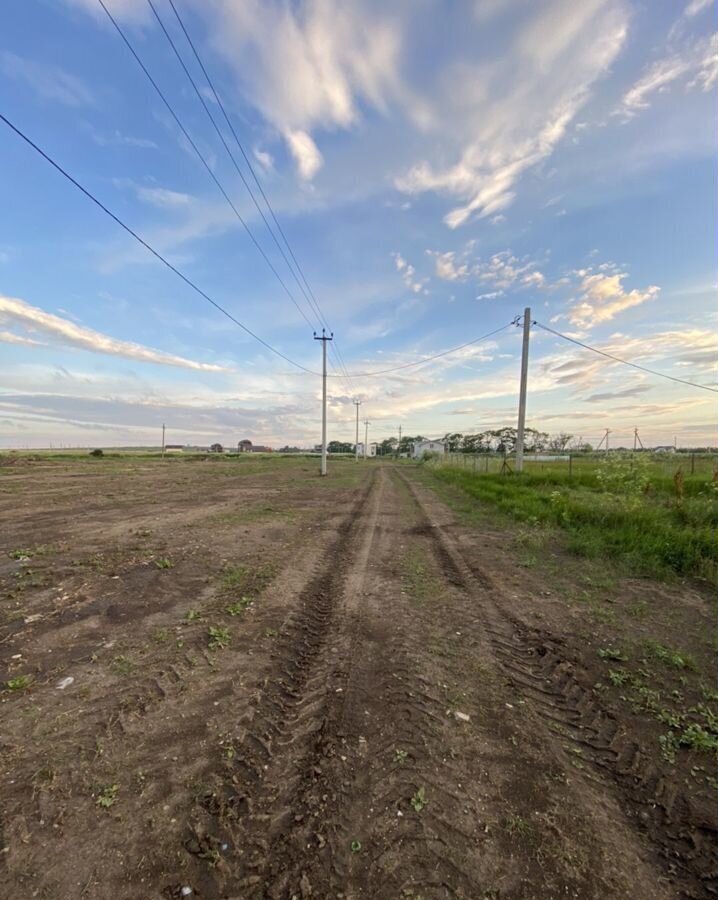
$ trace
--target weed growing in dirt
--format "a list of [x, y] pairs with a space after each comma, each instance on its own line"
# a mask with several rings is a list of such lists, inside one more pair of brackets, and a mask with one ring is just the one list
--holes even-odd
[[112, 807], [117, 800], [119, 789], [118, 783], [104, 787], [98, 794], [95, 801], [98, 806], [108, 809]]
[[279, 635], [277, 629], [273, 628], [266, 628], [264, 632], [265, 637], [271, 638], [275, 638]]
[[620, 661], [625, 661], [626, 658], [620, 648], [607, 647], [609, 648], [602, 648], [597, 651], [599, 658]]
[[225, 612], [231, 616], [238, 616], [245, 610], [252, 605], [253, 601], [250, 597], [242, 596], [239, 601], [233, 602], [225, 607]]
[[112, 668], [117, 674], [124, 675], [128, 675], [134, 670], [134, 663], [126, 655], [119, 655], [114, 657], [112, 664]]
[[197, 621], [201, 619], [201, 614], [198, 610], [190, 609], [185, 615], [185, 621], [190, 622]]
[[164, 643], [168, 641], [170, 637], [170, 632], [168, 628], [158, 628], [153, 631], [151, 635], [151, 639], [156, 643]]
[[16, 549], [9, 552], [8, 555], [11, 559], [18, 560], [28, 559], [32, 557], [33, 553], [32, 550], [25, 548], [27, 549]]
[[394, 755], [394, 762], [402, 766], [406, 761], [408, 757], [408, 752], [400, 749], [396, 749]]
[[243, 594], [258, 594], [268, 585], [274, 575], [274, 567], [270, 564], [264, 564], [259, 566], [239, 565], [231, 567], [225, 570], [222, 576], [221, 583], [222, 590], [235, 592]]
[[160, 569], [168, 569], [173, 568], [174, 564], [171, 559], [165, 557], [165, 558], [156, 559], [155, 563], [156, 567]]
[[678, 650], [669, 648], [657, 641], [651, 640], [646, 640], [643, 645], [646, 655], [662, 662], [668, 666], [675, 669], [687, 669], [693, 671], [697, 669], [695, 660], [691, 654]]
[[428, 805], [429, 801], [426, 796], [425, 789], [422, 785], [415, 793], [410, 800], [411, 805], [416, 812], [419, 813]]
[[519, 815], [511, 815], [504, 820], [503, 824], [504, 830], [513, 837], [529, 837], [532, 832], [532, 826], [530, 822]]
[[359, 853], [362, 848], [361, 842], [357, 840], [352, 840], [350, 847], [352, 853]]
[[621, 686], [631, 681], [630, 673], [620, 670], [609, 669], [607, 677], [610, 683], [614, 686]]
[[7, 680], [7, 688], [11, 691], [20, 691], [26, 689], [32, 682], [32, 675], [20, 675]]
[[228, 628], [217, 626], [208, 626], [208, 647], [211, 649], [224, 649], [229, 646], [231, 636]]

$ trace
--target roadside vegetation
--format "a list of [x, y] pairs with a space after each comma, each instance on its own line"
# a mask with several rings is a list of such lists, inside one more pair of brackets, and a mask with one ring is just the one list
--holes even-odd
[[589, 465], [583, 465], [572, 473], [548, 468], [540, 472], [526, 471], [520, 475], [475, 472], [434, 462], [428, 468], [434, 478], [458, 487], [471, 497], [494, 506], [515, 519], [537, 527], [555, 526], [566, 533], [568, 550], [592, 558], [608, 557], [626, 564], [636, 574], [664, 577], [671, 575], [695, 576], [715, 581], [718, 575], [718, 482], [715, 475], [684, 475], [681, 469], [672, 477], [664, 474], [648, 455], [616, 454]]

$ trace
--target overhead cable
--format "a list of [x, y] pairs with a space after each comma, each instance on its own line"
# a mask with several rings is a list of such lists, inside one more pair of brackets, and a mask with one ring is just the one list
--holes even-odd
[[115, 214], [66, 170], [43, 150], [19, 128], [12, 123], [4, 114], [0, 113], [0, 119], [17, 135], [24, 141], [125, 231], [197, 293], [251, 337], [277, 356], [299, 369], [309, 374], [316, 375], [320, 374], [296, 362], [271, 345], [234, 316], [198, 286]]

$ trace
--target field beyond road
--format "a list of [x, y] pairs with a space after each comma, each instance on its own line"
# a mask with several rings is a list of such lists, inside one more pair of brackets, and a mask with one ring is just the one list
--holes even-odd
[[[0, 469], [0, 769], [1, 895], [16, 900], [151, 900], [165, 898], [305, 900], [396, 900], [548, 898], [716, 898], [718, 707], [714, 592], [697, 568], [641, 567], [603, 547], [585, 556], [558, 532], [538, 530], [535, 512], [520, 522], [499, 514], [501, 482], [472, 480], [408, 464], [330, 460], [330, 477], [319, 479], [316, 460], [292, 458], [47, 458], [16, 455]], [[538, 507], [561, 513], [551, 487]]]

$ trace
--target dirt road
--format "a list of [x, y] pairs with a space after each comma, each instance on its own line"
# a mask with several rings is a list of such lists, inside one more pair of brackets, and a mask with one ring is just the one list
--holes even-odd
[[45, 546], [45, 552], [7, 565], [8, 584], [35, 577], [41, 583], [3, 601], [21, 612], [4, 625], [0, 657], [11, 673], [32, 672], [28, 688], [3, 694], [3, 885], [11, 898], [303, 898], [642, 898], [713, 897], [714, 823], [687, 804], [680, 784], [668, 783], [602, 703], [555, 637], [521, 621], [496, 561], [469, 552], [449, 510], [406, 467], [345, 465], [333, 483], [319, 484], [305, 467], [247, 471], [243, 478], [212, 478], [187, 466], [183, 492], [176, 494], [175, 474], [117, 483], [120, 519], [112, 496], [84, 506], [65, 471], [52, 504], [16, 506], [15, 546]]

